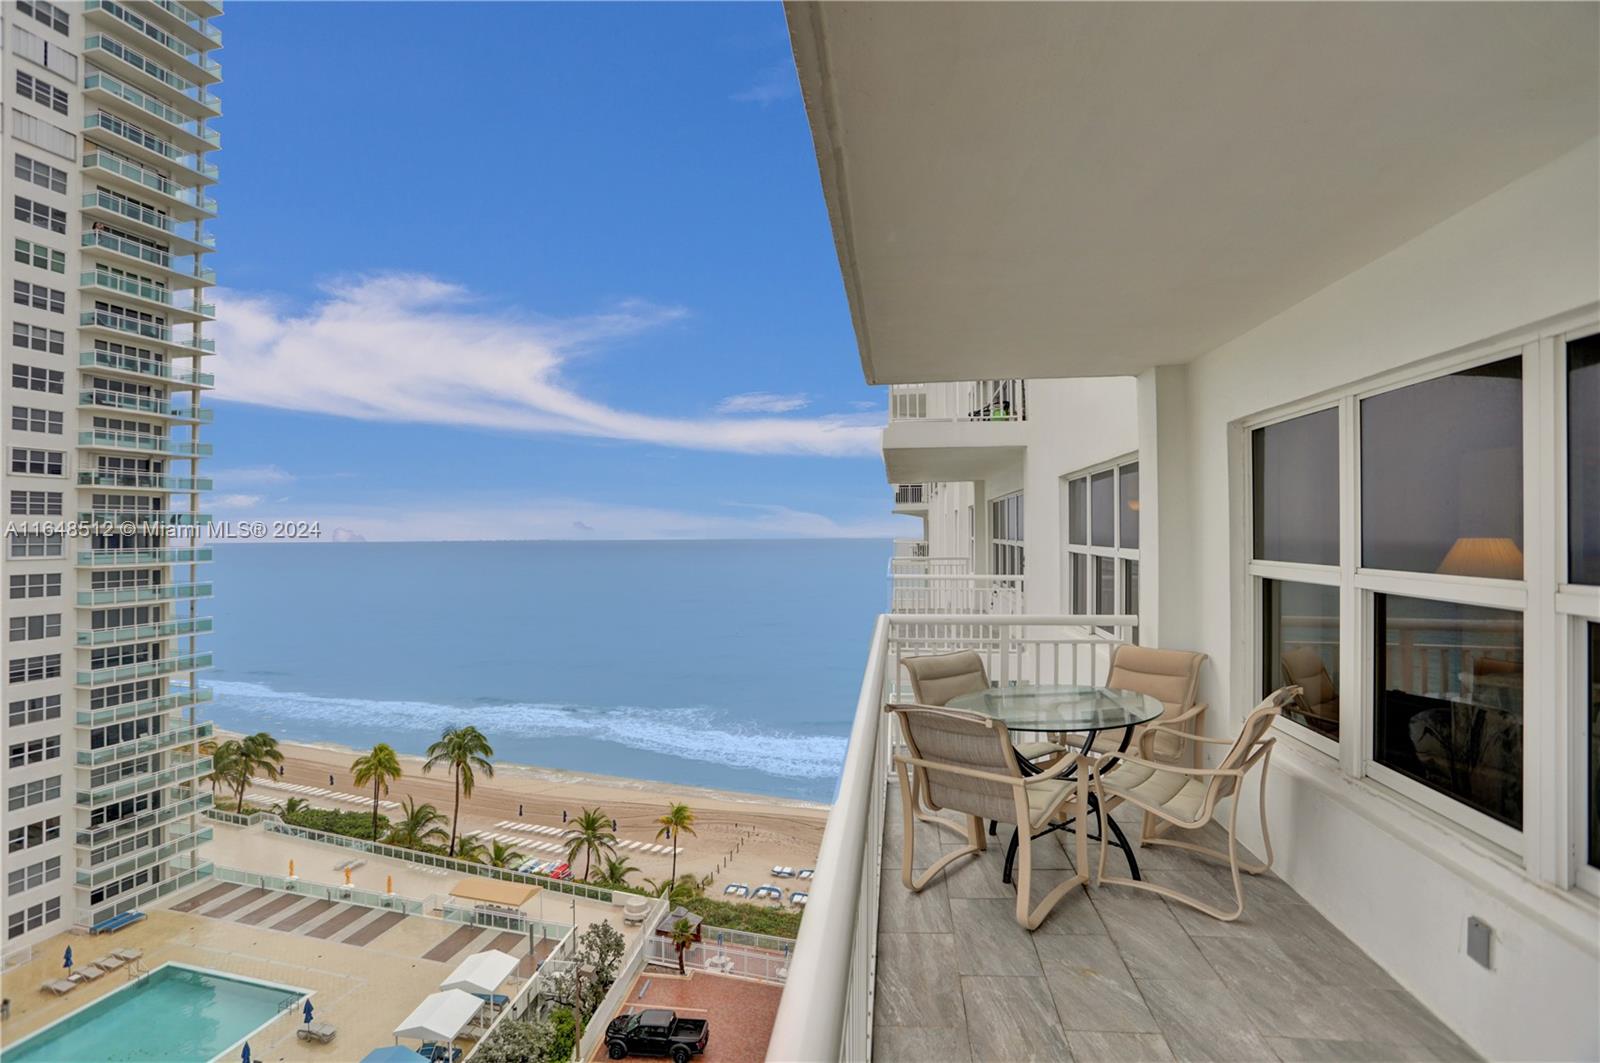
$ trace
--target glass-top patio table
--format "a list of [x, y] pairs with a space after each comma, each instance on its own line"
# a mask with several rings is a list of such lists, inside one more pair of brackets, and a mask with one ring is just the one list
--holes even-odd
[[[1080, 751], [1087, 755], [1102, 732], [1123, 730], [1117, 753], [1126, 752], [1137, 725], [1157, 720], [1165, 709], [1162, 703], [1150, 695], [1116, 688], [1075, 685], [1017, 685], [956, 696], [947, 703], [947, 707], [986, 714], [1006, 724], [1009, 731], [1039, 735], [1084, 735]], [[1141, 878], [1133, 851], [1122, 831], [1110, 815], [1100, 815], [1092, 794], [1089, 805], [1105, 828], [1110, 828], [1115, 845], [1125, 853], [1132, 878]], [[1008, 884], [1020, 834], [1015, 830], [1007, 851], [1003, 878]], [[1041, 769], [1019, 753], [1018, 763], [1024, 773], [1037, 774]], [[1115, 765], [1115, 753], [1102, 757], [1095, 768], [1103, 773]], [[1073, 827], [1070, 819], [1036, 835]], [[1074, 768], [1066, 773], [1067, 778], [1075, 774]]]

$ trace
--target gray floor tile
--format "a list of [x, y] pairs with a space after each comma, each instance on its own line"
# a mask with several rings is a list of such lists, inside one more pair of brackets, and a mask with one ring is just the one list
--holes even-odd
[[1173, 1057], [1164, 1037], [1159, 1034], [1137, 1034], [1088, 1031], [1069, 1031], [1067, 1036], [1074, 1063], [1169, 1063]]
[[962, 997], [957, 976], [957, 948], [955, 935], [879, 933], [874, 1021], [877, 1026], [908, 1026], [939, 1027], [965, 1024]]
[[[1036, 937], [1056, 935], [1105, 935], [1107, 930], [1094, 905], [1089, 891], [1080, 886], [1072, 890], [1060, 900], [1052, 911], [1035, 931]], [[1047, 872], [1037, 876], [1034, 891], [1034, 904], [1041, 900], [1048, 887], [1041, 887], [1038, 878], [1045, 877], [1051, 887], [1055, 883], [1047, 878], [1051, 875], [1066, 875], [1070, 872]]]
[[1302, 1039], [1272, 1037], [1266, 1040], [1283, 1063], [1430, 1063], [1439, 1058], [1425, 1045], [1400, 1045], [1369, 1041]]
[[1042, 974], [1032, 935], [1015, 920], [1015, 901], [978, 899], [952, 899], [949, 903], [954, 922], [958, 969], [962, 975], [1024, 976]]
[[971, 1059], [966, 1028], [962, 1026], [939, 1028], [917, 1027], [875, 1027], [872, 1049], [872, 1063], [967, 1063]]
[[976, 1060], [1028, 1061], [1034, 1060], [1058, 1062], [1070, 1058], [1070, 1051], [1045, 979], [1041, 977], [998, 977], [978, 976], [961, 978], [971, 1055]]
[[1216, 975], [1167, 906], [1158, 896], [1131, 889], [1107, 886], [1093, 892], [1091, 900], [1135, 978], [1208, 981]]
[[1276, 1055], [1254, 1029], [1242, 1006], [1225, 985], [1213, 977], [1209, 980], [1193, 981], [1161, 980], [1139, 981], [1138, 985], [1176, 1059], [1217, 1061], [1276, 1060]]
[[1003, 853], [992, 845], [989, 850], [976, 859], [956, 865], [947, 873], [947, 889], [951, 898], [983, 899], [1013, 899], [1016, 893], [1012, 886], [1002, 881], [1003, 865]]
[[1037, 936], [1035, 945], [1064, 1028], [1068, 1030], [1137, 1033], [1154, 1033], [1160, 1030], [1111, 938], [1089, 935]]
[[885, 872], [880, 885], [879, 927], [882, 931], [900, 933], [952, 933], [954, 929], [951, 920], [948, 899], [943, 875], [935, 879], [916, 894], [904, 886], [899, 875]]

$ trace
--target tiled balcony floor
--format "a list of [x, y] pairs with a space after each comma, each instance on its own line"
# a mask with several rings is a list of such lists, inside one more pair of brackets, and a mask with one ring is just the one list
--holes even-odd
[[[1474, 1052], [1286, 884], [1274, 876], [1246, 877], [1246, 914], [1227, 924], [1149, 893], [1113, 886], [1071, 892], [1031, 935], [1015, 922], [1015, 892], [1000, 880], [1007, 827], [982, 856], [958, 864], [917, 896], [900, 885], [902, 832], [898, 790], [891, 788], [883, 848], [873, 1047], [874, 1061], [1105, 1060], [1476, 1060]], [[1144, 876], [1224, 904], [1231, 897], [1227, 871], [1185, 854], [1148, 848], [1136, 851]], [[1034, 841], [1035, 902], [1070, 870], [1071, 835], [1060, 833]], [[918, 823], [916, 865], [923, 868], [960, 843], [953, 833]], [[1131, 840], [1137, 838], [1137, 817], [1118, 815]]]

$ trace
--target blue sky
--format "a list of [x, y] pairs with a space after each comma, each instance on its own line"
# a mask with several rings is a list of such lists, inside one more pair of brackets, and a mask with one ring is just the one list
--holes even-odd
[[211, 510], [221, 518], [312, 519], [374, 538], [719, 537], [907, 533], [891, 515], [876, 442], [885, 397], [863, 383], [779, 5], [453, 4], [237, 4], [218, 22], [225, 32], [219, 236], [218, 410]]

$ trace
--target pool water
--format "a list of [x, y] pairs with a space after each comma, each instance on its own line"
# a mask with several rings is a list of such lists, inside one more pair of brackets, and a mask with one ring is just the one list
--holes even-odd
[[209, 1063], [284, 1010], [296, 1007], [304, 991], [167, 964], [4, 1051], [4, 1063], [77, 1063], [127, 1061], [155, 1063]]

